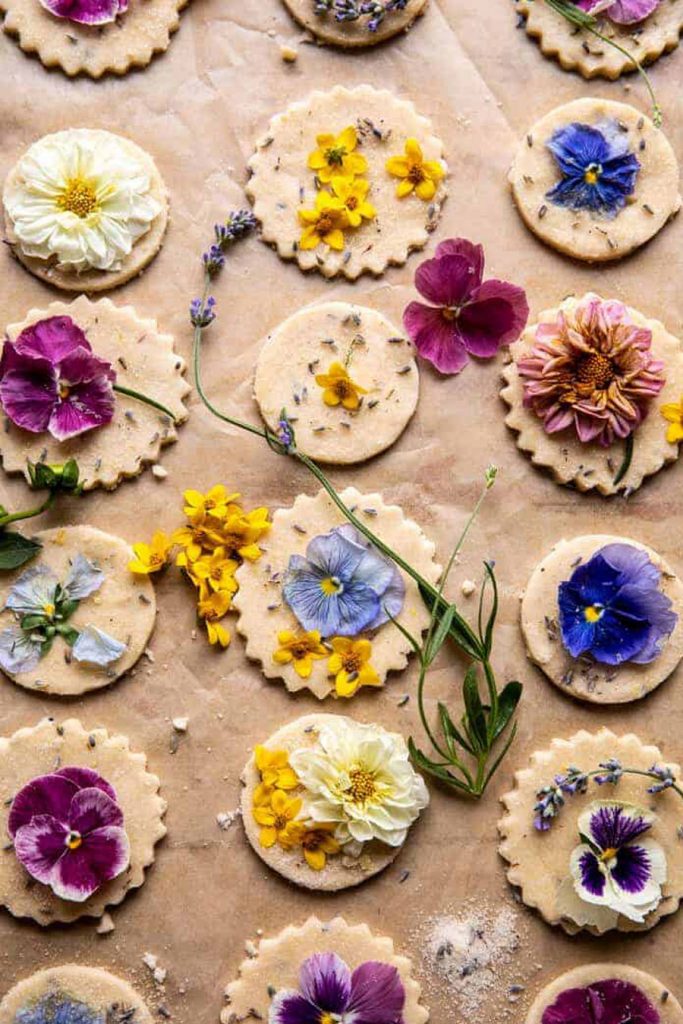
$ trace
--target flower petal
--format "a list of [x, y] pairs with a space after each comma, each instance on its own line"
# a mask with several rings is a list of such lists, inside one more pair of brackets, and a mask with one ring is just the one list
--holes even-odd
[[50, 882], [53, 892], [60, 898], [74, 902], [83, 902], [105, 883], [116, 877], [127, 868], [130, 860], [130, 844], [125, 831], [121, 827], [108, 826], [94, 831], [84, 838], [80, 846], [74, 850], [69, 850], [55, 865]]
[[42, 654], [42, 642], [34, 639], [27, 631], [22, 630], [17, 623], [0, 632], [0, 668], [10, 675], [18, 674], [31, 671], [36, 668], [40, 661]]
[[50, 884], [55, 867], [67, 851], [66, 842], [69, 832], [68, 826], [50, 815], [35, 815], [29, 823], [21, 826], [14, 836], [14, 847], [15, 853], [20, 862], [32, 877], [45, 884]]
[[475, 273], [475, 268], [465, 255], [444, 254], [440, 257], [424, 261], [417, 269], [415, 275], [415, 286], [422, 296], [434, 305], [444, 307], [455, 307], [463, 305], [467, 300], [473, 287], [477, 284]]
[[96, 830], [106, 826], [114, 826], [121, 827], [123, 823], [123, 813], [116, 801], [101, 789], [94, 787], [80, 790], [73, 796], [69, 811], [68, 823], [71, 828], [84, 836]]
[[8, 820], [8, 830], [10, 837], [14, 837], [19, 828], [30, 823], [32, 817], [48, 815], [68, 824], [70, 804], [78, 789], [78, 783], [60, 774], [53, 773], [35, 778], [28, 783], [17, 793], [12, 802]]
[[471, 268], [472, 283], [478, 287], [482, 282], [485, 263], [484, 247], [480, 244], [475, 244], [464, 238], [454, 238], [442, 241], [436, 248], [436, 257], [440, 258], [447, 255], [455, 255], [466, 259]]
[[311, 956], [303, 963], [300, 973], [300, 985], [303, 996], [321, 1010], [334, 1014], [341, 1015], [346, 1011], [351, 991], [351, 972], [345, 962], [335, 953], [319, 953]]
[[31, 368], [22, 371], [12, 370], [3, 375], [0, 385], [0, 401], [7, 416], [18, 427], [32, 433], [41, 433], [47, 430], [57, 396], [57, 383], [52, 367], [44, 360], [31, 360]]
[[24, 329], [13, 344], [18, 353], [46, 359], [53, 365], [57, 364], [79, 347], [89, 351], [91, 346], [83, 330], [68, 316], [55, 316], [40, 320]]
[[480, 358], [489, 358], [495, 355], [499, 348], [510, 344], [519, 337], [528, 320], [529, 308], [524, 290], [511, 284], [493, 279], [483, 283], [460, 313], [458, 319], [458, 325], [465, 345], [469, 353]]
[[127, 8], [127, 0], [74, 0], [39, 0], [43, 7], [57, 17], [64, 18], [76, 23], [90, 25], [103, 25], [115, 21], [118, 14], [124, 12]]
[[585, 988], [573, 988], [562, 991], [551, 1005], [544, 1010], [541, 1024], [623, 1024], [626, 1020], [633, 1024], [660, 1024], [660, 1015], [643, 992], [635, 984], [619, 979], [610, 977], [593, 982]]
[[80, 552], [75, 555], [63, 585], [63, 590], [69, 599], [80, 601], [98, 590], [104, 581], [104, 574], [101, 568]]
[[282, 990], [275, 995], [270, 1006], [268, 1020], [270, 1024], [320, 1024], [320, 1013], [317, 1008], [298, 992], [291, 990]]
[[13, 584], [6, 602], [6, 607], [20, 614], [26, 614], [30, 613], [43, 614], [45, 604], [54, 604], [55, 596], [55, 591], [59, 581], [52, 571], [44, 564], [39, 564], [24, 571]]
[[127, 649], [127, 645], [119, 641], [94, 625], [87, 625], [79, 634], [71, 650], [72, 655], [76, 661], [83, 664], [104, 667], [114, 663], [121, 658]]
[[626, 844], [641, 836], [651, 828], [655, 819], [652, 813], [630, 804], [621, 803], [617, 801], [598, 801], [590, 804], [580, 816], [578, 822], [579, 833], [589, 837], [602, 850], [619, 849]]
[[351, 996], [345, 1020], [349, 1024], [401, 1024], [405, 1000], [405, 991], [397, 969], [392, 965], [374, 961], [369, 961], [358, 967], [353, 973], [351, 983]]
[[65, 778], [74, 783], [79, 789], [94, 788], [100, 789], [114, 800], [117, 799], [116, 791], [112, 785], [95, 771], [89, 768], [78, 766], [66, 766], [60, 769], [54, 774]]
[[[468, 356], [463, 340], [458, 331], [454, 321], [446, 320], [439, 309], [432, 309], [422, 304], [414, 302], [409, 304], [404, 313], [404, 325], [420, 356], [433, 364], [443, 374], [458, 374], [468, 362]], [[416, 333], [412, 333], [419, 322], [422, 326]]]

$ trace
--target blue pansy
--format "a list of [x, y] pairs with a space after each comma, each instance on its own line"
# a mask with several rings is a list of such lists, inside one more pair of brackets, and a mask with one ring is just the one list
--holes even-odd
[[51, 992], [34, 1002], [21, 1008], [16, 1014], [15, 1019], [16, 1024], [105, 1024], [105, 1013], [91, 1007], [85, 1003], [62, 992]]
[[575, 122], [556, 130], [547, 144], [562, 174], [561, 180], [546, 193], [546, 198], [555, 204], [574, 210], [589, 210], [611, 219], [626, 205], [627, 197], [634, 193], [637, 176], [641, 166], [636, 156], [629, 151], [628, 138], [615, 121], [604, 121], [599, 128]]
[[570, 578], [559, 586], [559, 619], [563, 645], [574, 658], [589, 653], [598, 662], [613, 665], [629, 662], [643, 664], [654, 661], [676, 625], [678, 618], [668, 597], [659, 590], [661, 572], [651, 561], [646, 552], [629, 544], [613, 543], [602, 548], [588, 561], [575, 569]]
[[304, 630], [318, 630], [323, 637], [340, 636], [354, 636], [367, 629], [373, 629], [399, 614], [403, 606], [405, 591], [404, 582], [394, 563], [366, 541], [354, 527], [347, 524], [315, 538], [307, 545], [306, 556], [291, 555], [283, 586], [284, 598]]

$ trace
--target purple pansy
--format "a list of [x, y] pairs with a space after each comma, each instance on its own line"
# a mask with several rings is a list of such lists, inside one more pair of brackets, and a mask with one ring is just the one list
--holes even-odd
[[119, 14], [125, 13], [128, 8], [128, 0], [40, 0], [42, 6], [53, 15], [59, 18], [86, 25], [98, 26], [113, 22]]
[[9, 419], [17, 426], [32, 433], [48, 432], [60, 442], [110, 422], [113, 418], [115, 401], [113, 386], [116, 376], [111, 364], [95, 355], [83, 330], [69, 316], [56, 316], [39, 321], [24, 329], [15, 342], [5, 340], [0, 367], [0, 401]]
[[626, 1024], [660, 1024], [660, 1015], [641, 989], [629, 982], [613, 978], [608, 978], [591, 983], [585, 987], [568, 989], [560, 993], [555, 1002], [544, 1010], [541, 1024]]
[[575, 0], [576, 6], [594, 16], [603, 15], [616, 24], [630, 25], [640, 23], [657, 9], [662, 0]]
[[272, 1001], [269, 1014], [269, 1024], [325, 1024], [329, 1021], [339, 1024], [403, 1024], [403, 1012], [405, 1001], [405, 991], [396, 968], [386, 963], [370, 961], [364, 963], [352, 972], [345, 962], [335, 953], [322, 953], [311, 956], [303, 963], [300, 973], [300, 991], [284, 990], [277, 993]]
[[528, 319], [529, 309], [524, 289], [496, 279], [483, 280], [485, 257], [483, 247], [460, 238], [447, 240], [439, 244], [434, 258], [424, 261], [415, 273], [415, 286], [428, 303], [410, 302], [403, 314], [404, 326], [419, 354], [443, 374], [457, 374], [465, 367], [470, 355], [483, 359], [493, 358], [502, 346], [509, 344], [518, 338]]
[[118, 876], [129, 865], [130, 853], [129, 841], [124, 828], [124, 818], [113, 787], [95, 771], [80, 767], [65, 767], [53, 773], [35, 778], [22, 788], [12, 801], [8, 822], [8, 830], [18, 859], [31, 876], [51, 888], [58, 898], [75, 902], [83, 902], [105, 883]]
[[652, 827], [656, 819], [652, 813], [629, 804], [610, 801], [592, 803], [579, 818], [578, 827], [582, 842], [572, 853], [570, 867], [575, 892], [582, 901], [606, 908], [635, 922], [642, 923], [650, 912], [655, 909], [662, 897], [661, 887], [667, 876], [666, 858], [663, 848], [652, 839], [644, 836]]

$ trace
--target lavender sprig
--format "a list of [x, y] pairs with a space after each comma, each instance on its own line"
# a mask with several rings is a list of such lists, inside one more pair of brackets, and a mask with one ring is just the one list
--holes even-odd
[[252, 231], [257, 225], [257, 220], [249, 210], [239, 210], [231, 213], [224, 224], [218, 224], [214, 225], [215, 241], [203, 255], [202, 260], [207, 273], [211, 279], [223, 268], [227, 251], [233, 243]]
[[388, 14], [405, 9], [409, 0], [314, 0], [314, 11], [317, 16], [324, 16], [333, 12], [335, 19], [339, 22], [349, 22], [358, 20], [364, 17], [368, 19], [365, 27], [372, 33], [376, 32]]

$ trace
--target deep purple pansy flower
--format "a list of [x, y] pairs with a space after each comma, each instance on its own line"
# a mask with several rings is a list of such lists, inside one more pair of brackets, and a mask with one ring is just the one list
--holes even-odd
[[340, 1024], [402, 1024], [405, 999], [405, 991], [397, 970], [393, 965], [375, 961], [365, 962], [352, 972], [345, 962], [335, 953], [322, 953], [311, 956], [303, 963], [300, 973], [300, 991], [284, 990], [277, 993], [270, 1004], [269, 1024], [321, 1024], [328, 1021]]
[[625, 1024], [660, 1024], [660, 1015], [641, 989], [631, 983], [620, 979], [609, 978], [591, 983], [585, 987], [568, 989], [560, 993], [555, 1002], [544, 1010], [541, 1024]]
[[662, 0], [575, 0], [576, 6], [594, 16], [603, 15], [616, 24], [631, 25], [641, 22], [656, 10]]
[[465, 367], [470, 355], [483, 359], [493, 358], [502, 346], [508, 345], [518, 338], [528, 319], [529, 309], [523, 288], [495, 279], [483, 280], [485, 258], [483, 247], [459, 238], [444, 241], [438, 245], [434, 258], [425, 261], [416, 269], [415, 286], [428, 303], [410, 302], [403, 314], [404, 326], [418, 353], [444, 374], [457, 374]]
[[5, 340], [0, 367], [0, 401], [8, 417], [16, 426], [33, 433], [48, 432], [61, 442], [109, 422], [113, 419], [115, 400], [113, 385], [117, 377], [111, 364], [95, 355], [83, 330], [69, 316], [56, 316], [39, 321], [24, 329], [15, 342]]
[[42, 6], [54, 16], [80, 24], [96, 26], [114, 22], [117, 16], [126, 12], [128, 8], [128, 0], [40, 0]]
[[51, 888], [58, 898], [82, 903], [105, 883], [118, 876], [129, 865], [130, 853], [129, 841], [124, 828], [124, 818], [113, 787], [95, 771], [81, 767], [64, 767], [56, 772], [35, 778], [22, 788], [12, 801], [8, 822], [8, 830], [18, 859], [31, 876]]

